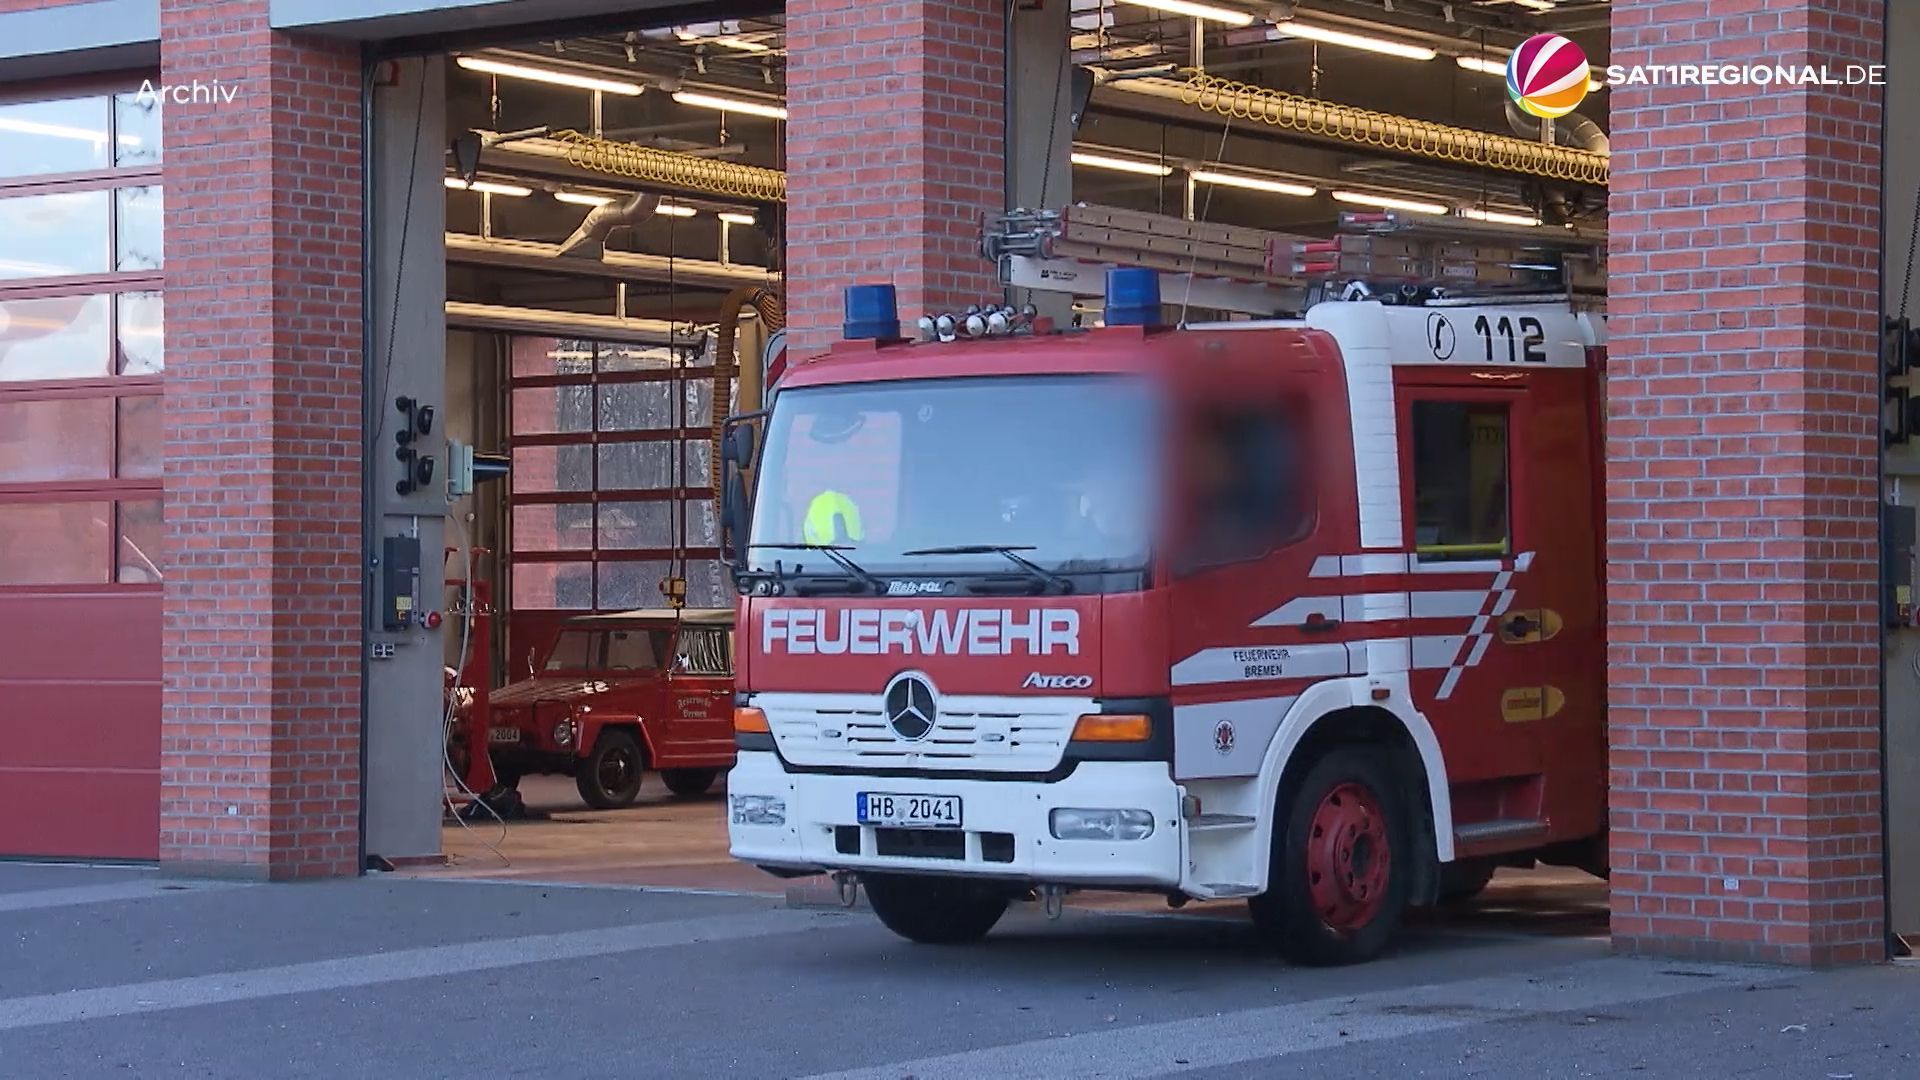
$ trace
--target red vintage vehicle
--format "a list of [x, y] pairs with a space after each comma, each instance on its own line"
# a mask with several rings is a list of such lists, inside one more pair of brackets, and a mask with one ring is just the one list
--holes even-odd
[[[640, 793], [645, 771], [657, 770], [668, 790], [682, 797], [701, 795], [735, 759], [732, 725], [732, 610], [648, 609], [570, 619], [561, 628], [531, 677], [461, 703], [461, 711], [482, 710], [484, 720], [459, 725], [457, 731], [487, 730], [493, 783], [474, 789], [492, 799], [517, 787], [520, 777], [532, 773], [572, 775], [583, 799], [596, 810], [630, 806]], [[462, 769], [469, 778], [480, 770]]]

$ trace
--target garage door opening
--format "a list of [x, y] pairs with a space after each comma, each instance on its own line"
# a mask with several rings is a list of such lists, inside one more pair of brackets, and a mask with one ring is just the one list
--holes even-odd
[[[592, 32], [385, 61], [374, 70], [377, 239], [399, 271], [382, 282], [384, 345], [372, 359], [370, 421], [378, 563], [368, 758], [368, 850], [374, 866], [444, 865], [457, 872], [572, 879], [642, 874], [753, 877], [726, 858], [722, 776], [732, 761], [732, 587], [721, 567], [714, 467], [718, 422], [739, 407], [739, 368], [751, 394], [780, 355], [784, 49], [780, 17], [730, 18]], [[443, 490], [451, 496], [443, 522], [412, 511]], [[443, 262], [427, 271], [406, 257], [405, 242]], [[421, 715], [441, 733], [429, 747]], [[430, 776], [437, 814], [422, 800]]]
[[[448, 813], [433, 853], [463, 875], [778, 891], [780, 883], [727, 858], [723, 802], [732, 589], [718, 558], [714, 423], [757, 393], [781, 366], [786, 52], [784, 19], [767, 17], [540, 39], [438, 57], [432, 86], [442, 89], [446, 275], [444, 436], [508, 464], [458, 503], [443, 540], [450, 586], [444, 664], [456, 712], [446, 740]], [[1269, 125], [1235, 130], [1217, 114], [1138, 90], [1152, 82], [1112, 76], [1170, 59], [1265, 86], [1303, 87], [1346, 104], [1538, 142], [1540, 124], [1518, 133], [1499, 81], [1468, 62], [1448, 65], [1452, 102], [1408, 94], [1393, 74], [1406, 57], [1246, 32], [1089, 0], [1061, 16], [1058, 39], [1016, 38], [1010, 196], [1057, 206], [1071, 201], [1226, 225], [1331, 236], [1343, 211], [1435, 207], [1451, 216], [1604, 235], [1604, 188], [1416, 158]], [[1550, 913], [1582, 933], [1605, 927], [1605, 888], [1574, 870], [1499, 867], [1480, 912]], [[602, 724], [580, 705], [660, 694], [645, 725]], [[1506, 33], [1449, 46], [1462, 60], [1501, 52], [1519, 41], [1520, 19]], [[1045, 114], [1049, 103], [1084, 115], [1044, 133], [1019, 117]], [[1567, 27], [1603, 64], [1606, 22]], [[1377, 34], [1432, 38], [1420, 20], [1381, 18]], [[1100, 73], [1083, 98], [1076, 78], [1028, 79], [1032, 68]], [[1091, 326], [1102, 314], [1083, 298], [1059, 314]], [[1489, 865], [1451, 884], [1463, 896], [1480, 893]], [[1600, 125], [1583, 119], [1575, 128], [1587, 148], [1604, 143]], [[1100, 903], [1161, 908], [1160, 898], [1112, 897]], [[484, 723], [462, 722], [481, 697], [492, 712]], [[484, 591], [484, 618], [457, 618]]]

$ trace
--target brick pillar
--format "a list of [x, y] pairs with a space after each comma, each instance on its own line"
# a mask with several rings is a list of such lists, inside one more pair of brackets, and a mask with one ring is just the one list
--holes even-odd
[[896, 284], [905, 325], [933, 307], [963, 307], [1001, 294], [994, 268], [979, 252], [983, 215], [1005, 209], [1005, 4], [999, 0], [928, 0], [875, 4], [852, 0], [789, 0], [787, 6], [788, 86], [786, 274], [790, 345], [797, 356], [816, 351], [839, 337], [844, 286], [864, 282]]
[[361, 106], [359, 57], [353, 48], [291, 39], [268, 29], [268, 0], [161, 0], [162, 78], [168, 85], [213, 81], [237, 91], [231, 102], [166, 105], [166, 517], [170, 555], [165, 594], [160, 860], [184, 871], [275, 878], [354, 874], [358, 860], [361, 607]]
[[[1612, 904], [1614, 944], [1623, 951], [1819, 965], [1883, 959], [1876, 522], [1881, 89], [1869, 86], [1720, 86], [1618, 86], [1610, 90], [1613, 152], [1608, 446]], [[1623, 66], [1684, 63], [1878, 64], [1883, 53], [1883, 0], [1775, 0], [1712, 16], [1698, 0], [1615, 0], [1612, 63]]]

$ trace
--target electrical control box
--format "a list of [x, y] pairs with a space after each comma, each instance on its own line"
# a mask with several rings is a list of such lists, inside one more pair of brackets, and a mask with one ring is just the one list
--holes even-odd
[[380, 579], [382, 584], [382, 629], [389, 631], [403, 631], [411, 626], [419, 609], [418, 600], [421, 546], [418, 538], [407, 536], [389, 536], [383, 542]]
[[1916, 528], [1916, 511], [1914, 507], [1891, 504], [1882, 504], [1882, 550], [1884, 592], [1882, 602], [1884, 623], [1890, 627], [1907, 627], [1913, 625], [1913, 584], [1915, 564]]

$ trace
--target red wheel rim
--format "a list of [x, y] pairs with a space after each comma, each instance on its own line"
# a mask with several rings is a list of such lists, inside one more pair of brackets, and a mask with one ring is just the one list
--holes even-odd
[[1308, 890], [1316, 911], [1328, 927], [1339, 932], [1354, 932], [1366, 926], [1382, 909], [1390, 879], [1391, 850], [1385, 814], [1372, 792], [1360, 783], [1350, 782], [1336, 786], [1325, 795], [1311, 818], [1306, 848]]

